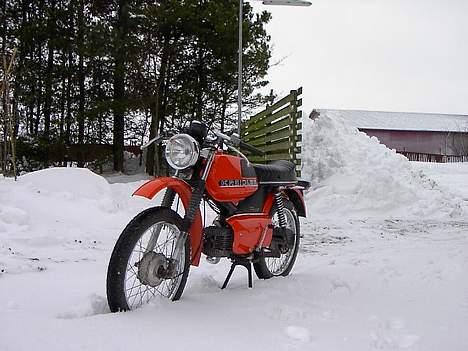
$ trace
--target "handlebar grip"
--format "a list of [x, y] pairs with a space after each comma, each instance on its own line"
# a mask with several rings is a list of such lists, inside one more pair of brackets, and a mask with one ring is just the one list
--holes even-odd
[[243, 148], [249, 151], [254, 154], [261, 156], [265, 155], [265, 152], [255, 147], [244, 142], [240, 140], [239, 144], [241, 148]]

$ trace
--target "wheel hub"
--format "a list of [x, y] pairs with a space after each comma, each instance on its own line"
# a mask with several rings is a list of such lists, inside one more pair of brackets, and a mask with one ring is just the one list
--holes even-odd
[[152, 287], [156, 287], [160, 285], [167, 275], [168, 261], [164, 255], [160, 253], [150, 252], [146, 253], [138, 264], [138, 278], [142, 284], [151, 286]]

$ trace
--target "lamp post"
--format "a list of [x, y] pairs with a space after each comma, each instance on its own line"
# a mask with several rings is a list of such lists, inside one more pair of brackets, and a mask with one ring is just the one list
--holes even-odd
[[[238, 132], [239, 138], [241, 135], [241, 126], [242, 104], [242, 53], [243, 55], [242, 44], [243, 40], [242, 35], [243, 13], [243, 0], [239, 0], [239, 34], [238, 57]], [[306, 7], [312, 5], [312, 3], [308, 1], [298, 0], [263, 0], [261, 4], [266, 5], [289, 6], [295, 6]]]

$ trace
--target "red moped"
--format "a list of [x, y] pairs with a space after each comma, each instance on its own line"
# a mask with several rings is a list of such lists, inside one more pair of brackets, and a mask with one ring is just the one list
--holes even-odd
[[[252, 265], [259, 279], [268, 279], [274, 276], [287, 276], [292, 269], [299, 249], [300, 235], [299, 216], [307, 215], [302, 192], [308, 188], [308, 183], [297, 179], [295, 164], [284, 160], [265, 165], [252, 164], [239, 149], [262, 155], [263, 151], [242, 141], [234, 134], [230, 136], [215, 131], [215, 138], [208, 137], [208, 128], [203, 122], [193, 121], [184, 132], [170, 137], [158, 136], [145, 145], [164, 142], [166, 162], [176, 171], [173, 177], [161, 177], [148, 181], [133, 194], [151, 199], [160, 191], [165, 190], [161, 205], [147, 209], [136, 216], [124, 229], [115, 246], [109, 263], [107, 277], [107, 293], [109, 308], [114, 312], [134, 309], [159, 296], [178, 301], [184, 289], [190, 266], [199, 266], [201, 254], [205, 254], [209, 263], [218, 263], [221, 258], [229, 258], [233, 263], [222, 288], [226, 287], [235, 267], [239, 265], [247, 267], [249, 287], [252, 287]], [[203, 223], [200, 208], [202, 201], [208, 204], [217, 216], [210, 225]], [[173, 209], [175, 199], [183, 204], [183, 216]], [[226, 147], [238, 155], [233, 155], [223, 151]]]

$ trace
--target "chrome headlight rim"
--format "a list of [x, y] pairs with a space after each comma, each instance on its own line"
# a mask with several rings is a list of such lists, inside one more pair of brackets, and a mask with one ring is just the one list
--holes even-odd
[[[182, 170], [193, 166], [197, 163], [199, 156], [200, 151], [198, 142], [191, 136], [184, 133], [173, 135], [167, 142], [165, 152], [166, 161], [168, 162], [169, 166], [176, 170]], [[181, 144], [185, 149], [184, 153], [187, 157], [183, 164], [178, 163], [173, 157], [173, 148], [177, 142], [181, 148]]]

